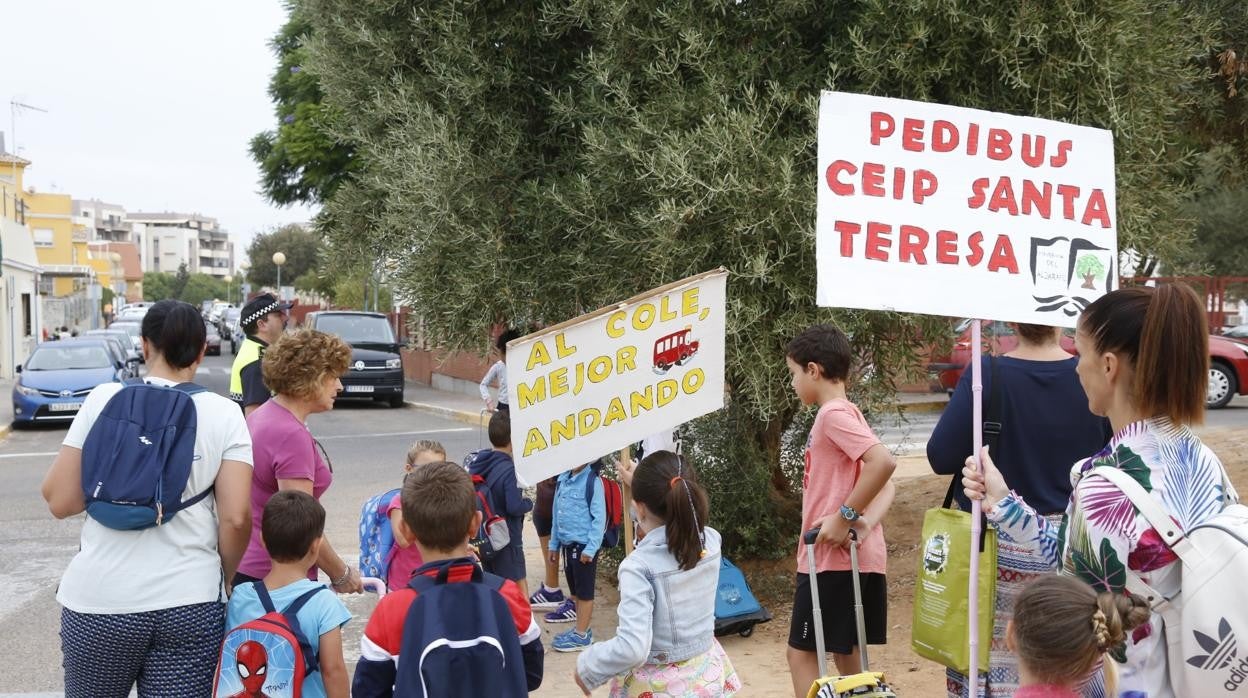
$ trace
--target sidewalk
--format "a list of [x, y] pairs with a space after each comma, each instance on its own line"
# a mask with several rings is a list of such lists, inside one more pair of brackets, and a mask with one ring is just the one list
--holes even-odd
[[[405, 399], [407, 403], [418, 410], [438, 416], [475, 425], [488, 425], [488, 414], [483, 412], [484, 405], [478, 396], [440, 390], [409, 379], [405, 387]], [[944, 393], [898, 393], [897, 400], [906, 412], [913, 413], [919, 412], [940, 413], [948, 402], [948, 396]]]

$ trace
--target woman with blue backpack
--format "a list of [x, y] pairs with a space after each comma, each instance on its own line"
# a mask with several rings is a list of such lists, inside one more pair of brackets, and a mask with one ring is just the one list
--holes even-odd
[[168, 300], [153, 304], [142, 321], [141, 336], [149, 375], [142, 381], [103, 384], [92, 391], [74, 420], [41, 488], [52, 515], [63, 519], [85, 512], [79, 549], [62, 577], [56, 598], [63, 607], [60, 632], [66, 697], [125, 698], [137, 682], [138, 696], [209, 696], [224, 626], [225, 583], [234, 573], [246, 547], [250, 529], [251, 440], [241, 414], [229, 400], [191, 383], [205, 352], [206, 331], [198, 310], [186, 303]]
[[[1097, 591], [1118, 594], [1148, 586], [1152, 603], [1177, 600], [1184, 582], [1178, 541], [1222, 512], [1235, 497], [1221, 462], [1189, 428], [1203, 419], [1208, 370], [1208, 330], [1202, 301], [1183, 284], [1121, 289], [1108, 293], [1088, 306], [1079, 319], [1075, 340], [1080, 357], [1076, 370], [1092, 413], [1109, 418], [1115, 435], [1102, 450], [1072, 466], [1073, 493], [1060, 525], [1048, 521], [1012, 490], [985, 451], [982, 472], [968, 458], [962, 479], [967, 497], [981, 501], [987, 520], [1012, 541], [1033, 546], [1039, 562], [1086, 581]], [[1185, 673], [1208, 657], [1190, 655], [1178, 663], [1166, 650], [1194, 632], [1217, 633], [1217, 619], [1207, 628], [1167, 628], [1160, 612], [1107, 652], [1122, 665], [1119, 695], [1159, 698], [1211, 693], [1175, 690]], [[1083, 694], [1101, 695], [1102, 679], [1098, 664]], [[1210, 646], [1205, 650], [1222, 659], [1227, 648]]]

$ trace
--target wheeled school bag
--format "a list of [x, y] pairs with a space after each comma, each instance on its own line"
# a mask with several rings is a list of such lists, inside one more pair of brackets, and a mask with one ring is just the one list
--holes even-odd
[[389, 563], [395, 543], [393, 531], [386, 509], [391, 501], [401, 490], [397, 488], [375, 495], [367, 500], [361, 510], [359, 529], [360, 551], [358, 566], [361, 576], [387, 579]]
[[1208, 697], [1236, 694], [1248, 681], [1248, 658], [1242, 650], [1242, 638], [1248, 638], [1248, 605], [1242, 603], [1244, 583], [1248, 576], [1248, 507], [1242, 505], [1225, 472], [1221, 472], [1224, 509], [1203, 523], [1183, 531], [1139, 482], [1119, 468], [1101, 466], [1088, 473], [1108, 479], [1124, 494], [1178, 557], [1181, 565], [1181, 588], [1177, 595], [1167, 599], [1150, 587], [1132, 570], [1126, 569], [1126, 589], [1151, 601], [1152, 609], [1164, 619], [1170, 686], [1176, 696]]
[[313, 596], [329, 589], [322, 585], [299, 596], [280, 612], [275, 609], [271, 597], [262, 581], [252, 583], [266, 614], [228, 631], [223, 640], [214, 683], [213, 698], [232, 698], [236, 696], [264, 695], [273, 698], [297, 698], [302, 695], [302, 686], [308, 676], [320, 669], [318, 657], [296, 615]]
[[[417, 593], [404, 622], [394, 695], [406, 698], [441, 698], [447, 696], [488, 696], [492, 698], [526, 698], [528, 694], [526, 674], [514, 619], [501, 592], [505, 579], [485, 572], [475, 565], [443, 566], [436, 576], [417, 574], [409, 584]], [[450, 580], [451, 573], [464, 574], [470, 571], [471, 577], [465, 580]]]
[[721, 636], [737, 633], [742, 637], [749, 637], [753, 634], [755, 625], [772, 620], [772, 616], [757, 600], [747, 583], [742, 571], [725, 557], [721, 557], [721, 564], [719, 574], [715, 607], [715, 618], [714, 635]]
[[82, 450], [81, 480], [87, 515], [104, 526], [119, 530], [139, 530], [166, 523], [179, 512], [206, 498], [214, 490], [211, 485], [188, 499], [181, 500], [195, 461], [197, 414], [192, 396], [206, 389], [190, 382], [167, 388], [132, 378], [108, 401], [86, 437]]
[[827, 672], [825, 643], [820, 600], [817, 579], [817, 568], [814, 550], [815, 540], [819, 532], [817, 528], [805, 533], [803, 537], [807, 552], [812, 600], [812, 612], [820, 676], [810, 688], [806, 698], [897, 698], [895, 694], [887, 684], [883, 673], [869, 671], [869, 666], [862, 598], [859, 579], [858, 548], [859, 544], [855, 530], [850, 530], [850, 554], [854, 596], [854, 605], [862, 671], [856, 674], [844, 676], [829, 676]]

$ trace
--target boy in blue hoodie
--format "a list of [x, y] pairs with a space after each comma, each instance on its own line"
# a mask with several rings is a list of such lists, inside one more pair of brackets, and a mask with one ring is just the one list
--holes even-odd
[[548, 551], [551, 561], [557, 564], [561, 551], [564, 558], [564, 569], [571, 597], [556, 610], [544, 616], [547, 622], [576, 622], [576, 627], [556, 636], [552, 643], [553, 649], [563, 652], [581, 651], [593, 643], [591, 623], [595, 588], [597, 559], [606, 529], [607, 515], [604, 487], [598, 475], [600, 460], [575, 468], [559, 476], [554, 500], [552, 528]]
[[510, 543], [496, 554], [494, 558], [481, 564], [485, 571], [516, 582], [527, 600], [526, 565], [523, 552], [522, 535], [524, 517], [533, 507], [533, 501], [524, 497], [517, 481], [511, 447], [511, 432], [509, 414], [506, 410], [498, 410], [492, 415], [488, 427], [488, 435], [492, 448], [479, 454], [469, 466], [469, 474], [480, 476], [485, 482], [487, 500], [494, 513], [506, 519], [510, 535]]

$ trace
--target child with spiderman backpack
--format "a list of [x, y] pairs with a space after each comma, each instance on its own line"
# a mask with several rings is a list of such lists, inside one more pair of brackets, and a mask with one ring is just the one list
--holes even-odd
[[540, 687], [544, 663], [540, 628], [533, 619], [529, 603], [515, 582], [483, 571], [471, 558], [467, 543], [481, 525], [470, 477], [456, 464], [444, 462], [419, 467], [405, 481], [402, 492], [403, 532], [414, 540], [426, 563], [416, 570], [408, 587], [382, 597], [366, 626], [352, 688], [354, 698], [401, 696], [419, 698], [450, 696], [489, 696], [493, 698], [519, 698]]
[[[388, 589], [392, 591], [406, 586], [413, 571], [423, 563], [419, 551], [411, 540], [402, 536], [401, 527], [402, 520], [400, 487], [376, 495], [367, 500], [361, 511], [359, 568], [362, 576], [386, 580]], [[406, 456], [405, 474], [409, 474], [418, 466], [447, 460], [445, 448], [437, 441], [419, 440], [411, 446]]]
[[554, 500], [552, 530], [547, 552], [551, 560], [557, 562], [562, 553], [570, 598], [556, 610], [546, 614], [545, 620], [552, 623], [575, 622], [575, 627], [555, 637], [551, 646], [558, 651], [569, 652], [582, 650], [593, 642], [591, 624], [595, 592], [596, 570], [599, 550], [604, 546], [608, 525], [606, 488], [600, 475], [601, 461], [596, 461], [575, 468], [559, 476]]
[[249, 698], [262, 695], [313, 698], [348, 698], [349, 683], [342, 650], [342, 628], [352, 616], [328, 586], [307, 579], [307, 570], [319, 554], [323, 539], [326, 511], [311, 495], [295, 490], [282, 490], [270, 497], [262, 513], [262, 541], [274, 564], [265, 579], [236, 586], [227, 607], [226, 634], [221, 647], [214, 698]]
[[91, 698], [129, 695], [137, 683], [138, 696], [210, 695], [224, 622], [224, 580], [233, 575], [246, 547], [250, 529], [251, 439], [241, 413], [228, 399], [191, 384], [205, 348], [205, 326], [197, 310], [184, 302], [162, 301], [151, 306], [140, 329], [149, 373], [142, 383], [103, 383], [86, 398], [43, 482], [42, 493], [52, 514], [61, 519], [83, 513], [80, 544], [57, 589], [57, 600], [63, 607], [60, 632], [66, 696]]

